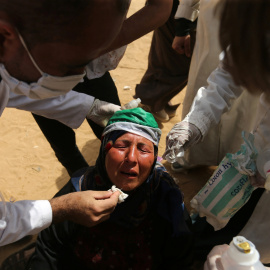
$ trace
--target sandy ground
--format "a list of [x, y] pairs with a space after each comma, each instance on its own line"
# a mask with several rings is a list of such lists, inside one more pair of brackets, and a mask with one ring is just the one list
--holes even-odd
[[[20, 200], [50, 199], [69, 179], [67, 172], [58, 161], [48, 143], [39, 129], [30, 113], [13, 109], [6, 109], [1, 117], [0, 128], [0, 189], [3, 193], [6, 199], [15, 201]], [[125, 55], [117, 69], [111, 72], [111, 74], [116, 84], [122, 104], [129, 102], [133, 98], [135, 86], [139, 82], [147, 67], [147, 59], [152, 33], [150, 33], [129, 45]], [[186, 205], [190, 210], [189, 203], [190, 200], [211, 175], [213, 168], [200, 168], [189, 171], [188, 174], [180, 173], [171, 173], [184, 192]], [[86, 121], [76, 131], [77, 143], [83, 154], [90, 165], [93, 165], [97, 156], [100, 143], [95, 137], [92, 132]], [[166, 135], [175, 123], [180, 121], [182, 105], [180, 106], [175, 117], [167, 123], [160, 124], [163, 133], [159, 149], [159, 156], [165, 151], [165, 139]], [[10, 254], [29, 243], [33, 238], [30, 237], [13, 244], [0, 248], [0, 264]], [[132, 2], [129, 15], [143, 7], [145, 0], [137, 0]], [[175, 103], [182, 102], [185, 94], [185, 89], [179, 95], [174, 98]], [[124, 86], [130, 86], [132, 90], [124, 90]], [[166, 167], [170, 170], [169, 164], [164, 163]]]

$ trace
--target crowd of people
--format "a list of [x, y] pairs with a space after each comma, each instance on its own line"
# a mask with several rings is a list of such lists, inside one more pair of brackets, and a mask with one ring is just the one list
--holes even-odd
[[[231, 219], [223, 229], [215, 231], [205, 218], [190, 216], [185, 207], [183, 194], [163, 165], [157, 161], [161, 131], [155, 119], [165, 122], [174, 116], [178, 105], [171, 105], [171, 99], [187, 85], [182, 117], [167, 135], [165, 153], [160, 153], [176, 173], [203, 165], [218, 165], [226, 153], [233, 153], [240, 149], [242, 130], [253, 133], [258, 154], [264, 151], [269, 143], [270, 35], [270, 0], [149, 0], [139, 11], [127, 18], [130, 0], [67, 0], [25, 0], [23, 4], [18, 0], [0, 0], [0, 33], [1, 37], [0, 58], [0, 114], [7, 107], [30, 111], [54, 151], [56, 156], [69, 173], [71, 179], [51, 200], [19, 201], [15, 203], [0, 201], [0, 246], [15, 242], [25, 236], [39, 234], [31, 257], [22, 267], [30, 269], [193, 269], [195, 260], [205, 262], [204, 269], [219, 269], [221, 250], [225, 250], [234, 236], [243, 235], [255, 244], [266, 267], [270, 264], [270, 217], [267, 206], [270, 202], [270, 195], [264, 188], [266, 178], [257, 172], [252, 182], [256, 189], [249, 200]], [[147, 71], [136, 88], [135, 97], [142, 99], [142, 108], [121, 110], [121, 104], [116, 87], [110, 75], [110, 70], [115, 69], [123, 56], [127, 45], [154, 29]], [[101, 145], [96, 164], [90, 167], [77, 147], [74, 129], [79, 127], [86, 118]], [[122, 191], [128, 195], [124, 202], [119, 201]]]

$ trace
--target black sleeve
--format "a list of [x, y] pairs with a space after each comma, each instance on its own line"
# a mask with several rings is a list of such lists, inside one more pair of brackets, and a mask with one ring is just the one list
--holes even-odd
[[[53, 224], [48, 228], [39, 233], [36, 244], [36, 248], [35, 252], [28, 262], [26, 269], [29, 270], [47, 270], [74, 269], [78, 269], [78, 264], [74, 265], [74, 255], [72, 255], [72, 237], [75, 232], [77, 224], [66, 221], [57, 224]], [[71, 192], [74, 189], [69, 181], [56, 195], [57, 196], [63, 195]]]
[[189, 34], [190, 34], [191, 30], [195, 29], [197, 24], [197, 19], [193, 22], [184, 18], [178, 18], [180, 19], [175, 19], [175, 36], [185, 36]]
[[[177, 237], [173, 236], [171, 228], [167, 221], [157, 216], [155, 223], [156, 224], [154, 236], [154, 250], [155, 262], [154, 269], [161, 270], [180, 270], [187, 270], [191, 269], [193, 262], [194, 239], [192, 233], [186, 233]], [[187, 226], [190, 227], [189, 220], [189, 214], [186, 221]]]
[[52, 225], [48, 228], [42, 231], [39, 235], [37, 240], [35, 252], [28, 263], [27, 270], [48, 270], [71, 269], [76, 269], [76, 266], [74, 264], [74, 256], [71, 251], [69, 240], [69, 234], [67, 234], [67, 228], [68, 226], [67, 221], [56, 225]]

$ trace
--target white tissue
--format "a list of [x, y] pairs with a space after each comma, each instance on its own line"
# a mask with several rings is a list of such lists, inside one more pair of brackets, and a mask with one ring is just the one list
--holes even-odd
[[118, 200], [118, 204], [122, 203], [128, 196], [129, 195], [125, 193], [118, 188], [114, 185], [113, 185], [110, 190], [113, 192], [117, 191], [121, 192], [120, 193]]

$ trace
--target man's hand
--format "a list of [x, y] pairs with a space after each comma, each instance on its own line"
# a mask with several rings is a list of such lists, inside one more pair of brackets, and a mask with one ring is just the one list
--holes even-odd
[[99, 100], [100, 99], [95, 99], [92, 106], [91, 106], [90, 110], [87, 115], [87, 118], [91, 120], [97, 124], [103, 127], [105, 127], [109, 120], [113, 115], [115, 112], [121, 110], [121, 107], [118, 105]]
[[173, 39], [172, 47], [176, 52], [180, 54], [184, 54], [188, 57], [192, 56], [191, 55], [190, 37], [190, 35], [185, 35], [187, 36], [175, 36], [174, 41]]
[[108, 219], [115, 208], [117, 204], [119, 195], [120, 195], [119, 190], [113, 193], [110, 191], [83, 191], [81, 192], [76, 192], [64, 195], [59, 197], [53, 198], [50, 202], [52, 207], [53, 215], [53, 223], [61, 222], [67, 220], [80, 224], [84, 226], [91, 227], [96, 225]]

